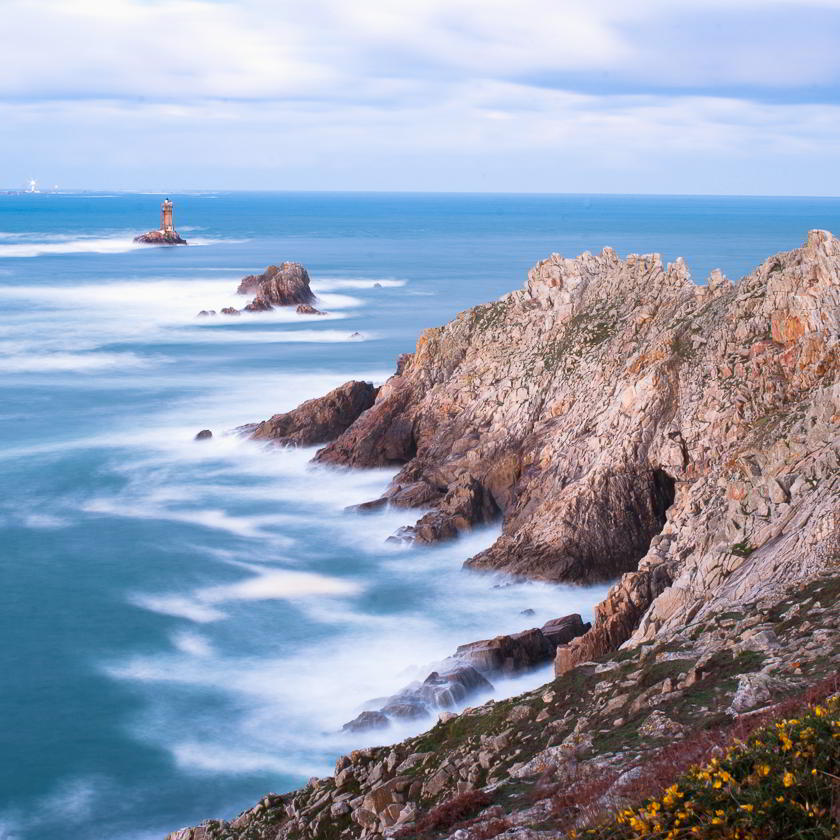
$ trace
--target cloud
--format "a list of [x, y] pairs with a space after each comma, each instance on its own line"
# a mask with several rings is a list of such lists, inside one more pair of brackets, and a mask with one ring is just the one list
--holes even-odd
[[[811, 169], [814, 155], [837, 161], [840, 54], [833, 47], [840, 34], [840, 0], [707, 0], [624, 2], [608, 0], [404, 0], [390, 4], [328, 0], [279, 4], [265, 0], [214, 3], [207, 0], [7, 0], [0, 40], [0, 118], [8, 130], [0, 141], [7, 171], [73, 186], [176, 188], [479, 189], [650, 191], [651, 177], [663, 180], [659, 191], [701, 191], [721, 164], [733, 178], [731, 191], [778, 192], [780, 172], [791, 164], [799, 175], [794, 192], [837, 192], [837, 185]], [[726, 169], [725, 158], [750, 158], [747, 169]], [[163, 161], [153, 153], [163, 145], [170, 151]]]
[[840, 3], [830, 0], [797, 2], [745, 0], [673, 3], [655, 0], [630, 4], [613, 0], [439, 0], [406, 0], [391, 4], [329, 0], [281, 4], [260, 0], [234, 2], [111, 0], [6, 0], [0, 44], [0, 95], [10, 98], [110, 98], [179, 103], [205, 99], [369, 101], [403, 94], [420, 80], [429, 96], [448, 84], [473, 80], [537, 80], [570, 90], [640, 92], [671, 87], [699, 88], [708, 94], [715, 87], [835, 87], [840, 70], [840, 55], [833, 48], [840, 25]]

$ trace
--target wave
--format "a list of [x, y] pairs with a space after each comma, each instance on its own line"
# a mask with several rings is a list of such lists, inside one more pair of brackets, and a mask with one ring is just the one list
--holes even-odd
[[[0, 243], [0, 258], [25, 258], [49, 255], [60, 255], [84, 253], [115, 254], [139, 250], [151, 247], [158, 247], [133, 242], [134, 233], [105, 236], [47, 235], [34, 233], [6, 233], [2, 238], [16, 240], [10, 243]], [[206, 237], [198, 237], [189, 240], [189, 246], [203, 246], [224, 243], [238, 243], [248, 241], [244, 239], [218, 239]]]
[[80, 253], [122, 253], [143, 248], [140, 244], [134, 243], [131, 236], [124, 235], [103, 237], [50, 237], [41, 241], [31, 241], [28, 234], [19, 234], [17, 242], [10, 244], [0, 243], [0, 258], [21, 257], [36, 257], [44, 255], [54, 255]]
[[182, 769], [217, 774], [251, 774], [259, 772], [278, 773], [294, 773], [308, 776], [324, 774], [325, 770], [323, 763], [309, 762], [294, 762], [291, 767], [287, 757], [278, 755], [272, 751], [248, 750], [221, 743], [190, 741], [184, 741], [173, 744], [171, 751], [177, 765]]
[[[61, 336], [74, 329], [88, 338], [104, 333], [107, 341], [134, 340], [139, 332], [145, 338], [151, 326], [192, 326], [204, 329], [226, 327], [240, 328], [251, 324], [302, 323], [317, 324], [346, 317], [343, 310], [361, 306], [363, 301], [347, 295], [327, 294], [319, 298], [319, 304], [330, 311], [324, 316], [310, 316], [297, 314], [294, 307], [279, 307], [268, 312], [246, 313], [237, 319], [224, 316], [196, 319], [198, 311], [212, 309], [219, 311], [225, 307], [241, 308], [250, 298], [235, 293], [237, 275], [232, 272], [229, 279], [216, 277], [172, 278], [164, 277], [138, 281], [112, 280], [74, 285], [0, 285], [0, 300], [7, 301], [24, 310], [21, 326], [28, 331], [38, 329], [49, 335], [55, 334], [52, 312], [60, 311], [75, 317], [66, 320]], [[10, 322], [3, 330], [7, 331], [18, 322]]]
[[130, 352], [112, 353], [81, 353], [57, 352], [38, 355], [34, 355], [27, 349], [18, 355], [8, 355], [0, 358], [0, 372], [9, 373], [90, 373], [120, 369], [137, 369], [151, 367], [152, 361]]
[[[128, 601], [138, 607], [157, 613], [185, 619], [199, 623], [208, 623], [217, 621], [225, 618], [226, 614], [220, 610], [211, 606], [198, 603], [191, 598], [172, 595], [162, 595], [134, 594], [129, 596]], [[116, 674], [137, 680], [152, 678], [157, 674], [156, 670], [150, 671], [146, 676], [143, 668], [135, 667], [126, 672], [115, 672]]]
[[311, 286], [316, 293], [319, 291], [330, 291], [336, 289], [372, 289], [378, 287], [388, 288], [401, 287], [406, 285], [407, 280], [388, 278], [389, 279], [366, 278], [336, 278], [324, 277], [312, 281]]

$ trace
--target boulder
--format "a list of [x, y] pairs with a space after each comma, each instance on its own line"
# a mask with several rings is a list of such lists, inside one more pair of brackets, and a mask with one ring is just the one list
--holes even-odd
[[541, 629], [535, 628], [516, 634], [499, 636], [489, 640], [478, 641], [458, 647], [454, 656], [460, 661], [470, 664], [480, 671], [487, 674], [500, 673], [512, 675], [534, 668], [548, 661], [554, 656], [558, 645], [564, 644], [588, 631], [591, 625], [583, 622], [579, 614], [574, 614], [549, 621]]
[[541, 629], [542, 634], [556, 647], [561, 644], [565, 644], [577, 637], [582, 635], [591, 628], [591, 623], [587, 622], [585, 624], [579, 614], [573, 614], [548, 621]]
[[221, 314], [232, 316], [238, 316], [242, 313], [238, 310], [233, 307], [225, 307], [221, 309]]
[[212, 431], [208, 429], [204, 429], [195, 434], [194, 440], [199, 441], [211, 439], [213, 436]]
[[299, 314], [324, 316], [328, 313], [318, 310], [309, 304], [299, 304], [296, 308], [296, 313]]

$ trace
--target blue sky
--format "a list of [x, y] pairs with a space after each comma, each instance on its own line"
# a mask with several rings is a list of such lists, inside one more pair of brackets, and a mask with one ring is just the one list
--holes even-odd
[[231, 0], [0, 0], [0, 185], [16, 187], [30, 177], [72, 189], [261, 189], [502, 191], [839, 195], [840, 182], [840, 0], [422, 0]]

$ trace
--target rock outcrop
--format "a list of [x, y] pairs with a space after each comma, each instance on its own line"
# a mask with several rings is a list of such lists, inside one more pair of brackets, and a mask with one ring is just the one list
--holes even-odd
[[292, 411], [276, 415], [260, 423], [241, 427], [238, 431], [256, 440], [264, 440], [286, 446], [310, 446], [324, 443], [337, 437], [374, 404], [377, 390], [370, 382], [351, 381], [335, 389], [324, 396], [307, 401]]
[[415, 719], [432, 715], [439, 709], [451, 709], [474, 695], [493, 691], [493, 686], [489, 679], [497, 676], [510, 677], [526, 672], [550, 661], [554, 656], [558, 646], [566, 643], [590, 629], [590, 623], [584, 623], [578, 613], [548, 621], [542, 628], [533, 628], [516, 634], [504, 635], [459, 646], [454, 655], [441, 662], [424, 681], [411, 683], [396, 694], [386, 699], [378, 710], [365, 710], [342, 728], [352, 731], [359, 731], [388, 726], [392, 718]]
[[295, 262], [285, 262], [278, 266], [272, 264], [260, 275], [251, 275], [244, 278], [237, 289], [237, 294], [254, 294], [254, 299], [243, 308], [247, 311], [269, 311], [275, 306], [286, 306], [302, 304], [312, 304], [316, 299], [310, 288], [310, 278], [304, 266]]
[[329, 313], [327, 313], [317, 309], [309, 304], [299, 304], [295, 310], [297, 314], [314, 315], [323, 316]]
[[[250, 275], [243, 278], [237, 289], [237, 293], [241, 295], [254, 294], [253, 300], [240, 311], [233, 307], [222, 308], [220, 313], [228, 315], [240, 315], [241, 311], [254, 312], [270, 311], [276, 306], [295, 306], [298, 314], [327, 315], [311, 305], [317, 300], [310, 288], [310, 279], [306, 268], [298, 262], [284, 262], [278, 266], [270, 265], [261, 275]], [[216, 312], [202, 310], [198, 316], [214, 314]]]
[[166, 231], [156, 230], [134, 237], [133, 241], [137, 243], [157, 245], [184, 245], [189, 244], [176, 231]]

